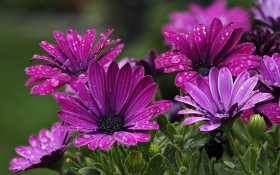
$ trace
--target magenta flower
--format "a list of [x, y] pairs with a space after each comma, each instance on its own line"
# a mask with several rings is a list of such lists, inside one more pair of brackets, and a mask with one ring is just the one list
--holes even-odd
[[279, 69], [280, 63], [280, 54], [276, 53], [275, 53], [270, 57], [265, 55], [258, 71], [259, 73], [259, 81], [266, 91], [270, 92], [274, 97], [275, 99], [271, 101], [259, 104], [255, 106], [252, 110], [248, 111], [248, 110], [243, 112], [241, 116], [242, 120], [247, 123], [249, 122], [250, 117], [254, 115], [254, 114], [258, 114], [262, 115], [267, 122], [267, 129], [271, 128], [271, 126], [270, 122], [280, 125], [280, 110], [279, 106], [280, 106], [279, 100], [280, 94], [280, 67]]
[[208, 28], [210, 27], [211, 23], [211, 22], [214, 18], [218, 18], [221, 19], [223, 24], [227, 24], [231, 22], [235, 22], [237, 27], [242, 27], [245, 31], [249, 31], [251, 28], [250, 16], [249, 12], [245, 11], [241, 7], [237, 7], [227, 10], [227, 6], [226, 1], [220, 0], [216, 0], [212, 5], [207, 8], [203, 9], [203, 8], [196, 4], [192, 4], [188, 7], [190, 8], [190, 12], [186, 11], [184, 12], [174, 12], [170, 14], [170, 17], [171, 23], [167, 24], [163, 27], [163, 31], [168, 31], [173, 30], [174, 32], [183, 33], [187, 33], [192, 31], [193, 30], [193, 26], [199, 24], [203, 24]]
[[121, 69], [114, 60], [109, 66], [106, 72], [100, 63], [94, 60], [89, 64], [88, 80], [89, 88], [80, 80], [75, 77], [70, 77], [70, 85], [78, 97], [77, 99], [62, 93], [53, 93], [53, 95], [63, 109], [56, 114], [63, 120], [68, 123], [64, 128], [88, 133], [78, 136], [73, 142], [76, 147], [88, 144], [89, 149], [95, 150], [96, 148], [107, 149], [116, 141], [130, 145], [135, 145], [138, 141], [143, 142], [147, 142], [151, 139], [149, 133], [142, 131], [147, 130], [158, 129], [159, 127], [156, 121], [148, 121], [153, 117], [168, 110], [173, 104], [169, 101], [165, 100], [156, 102], [149, 105], [155, 94], [157, 89], [157, 84], [153, 83], [152, 76], [144, 76], [144, 67], [139, 67], [133, 70], [130, 64], [126, 63]]
[[255, 16], [255, 19], [260, 21], [262, 22], [271, 28], [276, 31], [279, 31], [280, 29], [280, 5], [279, 0], [259, 0], [256, 2], [257, 8], [252, 8], [251, 10]]
[[162, 54], [154, 61], [157, 69], [164, 67], [164, 72], [167, 73], [175, 71], [181, 71], [176, 75], [175, 84], [178, 88], [182, 86], [182, 90], [187, 93], [186, 87], [184, 85], [185, 82], [190, 82], [195, 84], [195, 76], [200, 75], [208, 81], [209, 70], [213, 67], [219, 68], [225, 67], [229, 68], [233, 76], [238, 76], [242, 71], [254, 68], [258, 66], [261, 59], [261, 57], [250, 55], [254, 52], [255, 48], [254, 44], [247, 42], [236, 46], [241, 37], [243, 32], [243, 28], [236, 28], [236, 23], [230, 23], [223, 28], [220, 20], [215, 18], [212, 22], [209, 29], [205, 26], [201, 24], [194, 26], [193, 34], [185, 34], [168, 31], [163, 32], [164, 37], [177, 49], [169, 51]]
[[34, 55], [30, 61], [37, 59], [42, 59], [50, 62], [53, 64], [42, 64], [29, 67], [25, 69], [26, 74], [33, 76], [25, 83], [26, 86], [35, 83], [40, 82], [31, 89], [30, 93], [33, 94], [38, 93], [41, 95], [45, 95], [50, 93], [69, 83], [70, 77], [76, 77], [80, 79], [84, 82], [87, 82], [87, 73], [89, 62], [92, 60], [98, 60], [99, 64], [105, 65], [112, 61], [121, 51], [123, 44], [121, 44], [110, 50], [106, 52], [102, 55], [98, 57], [101, 51], [105, 48], [113, 44], [122, 41], [119, 39], [111, 41], [110, 42], [109, 37], [113, 31], [113, 29], [109, 29], [106, 33], [101, 33], [99, 36], [99, 40], [93, 48], [92, 47], [96, 33], [96, 29], [89, 29], [82, 38], [77, 32], [73, 30], [68, 30], [67, 37], [62, 33], [58, 31], [54, 31], [54, 36], [58, 43], [61, 48], [43, 41], [39, 45], [52, 55], [51, 56], [45, 55], [44, 56]]
[[240, 74], [233, 83], [233, 79], [231, 74], [228, 68], [224, 67], [220, 71], [216, 68], [211, 68], [209, 76], [209, 85], [206, 81], [200, 74], [196, 78], [196, 86], [188, 82], [185, 83], [190, 95], [195, 101], [191, 100], [188, 96], [184, 97], [176, 96], [175, 100], [183, 102], [195, 107], [195, 110], [191, 109], [187, 109], [179, 112], [181, 114], [193, 114], [193, 116], [185, 119], [185, 123], [186, 125], [200, 121], [204, 120], [208, 122], [207, 124], [200, 126], [200, 131], [211, 131], [219, 127], [222, 130], [226, 130], [230, 129], [234, 121], [239, 115], [243, 110], [253, 108], [255, 104], [261, 102], [269, 100], [274, 97], [269, 93], [261, 93], [258, 91], [253, 91], [259, 79], [256, 76], [249, 79], [249, 74], [246, 70]]
[[61, 159], [65, 150], [70, 146], [69, 142], [71, 137], [71, 132], [60, 128], [61, 123], [55, 123], [52, 127], [51, 131], [46, 129], [42, 129], [39, 134], [39, 137], [35, 136], [34, 135], [30, 136], [29, 140], [31, 147], [20, 146], [16, 148], [16, 152], [25, 158], [13, 158], [10, 163], [11, 165], [9, 170], [17, 170], [13, 172], [13, 173], [36, 168], [46, 168], [51, 169], [57, 171], [61, 171]]

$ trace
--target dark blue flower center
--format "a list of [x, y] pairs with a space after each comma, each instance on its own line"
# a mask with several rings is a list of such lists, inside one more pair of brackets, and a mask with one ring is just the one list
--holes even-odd
[[197, 70], [198, 74], [202, 75], [204, 78], [204, 76], [208, 76], [210, 71], [210, 68], [204, 66], [200, 66], [196, 68], [198, 69]]
[[101, 117], [98, 124], [100, 129], [99, 130], [105, 134], [110, 134], [111, 136], [114, 132], [119, 131], [123, 129], [124, 122], [122, 118], [116, 115], [112, 114], [108, 114], [107, 116], [103, 117]]
[[220, 114], [225, 114], [226, 111], [224, 109], [222, 110], [218, 110], [217, 113]]

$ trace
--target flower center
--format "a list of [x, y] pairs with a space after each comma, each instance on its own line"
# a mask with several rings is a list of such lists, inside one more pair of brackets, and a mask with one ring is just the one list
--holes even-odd
[[218, 110], [217, 113], [220, 114], [225, 114], [226, 111], [224, 109], [222, 110]]
[[111, 136], [114, 132], [122, 130], [124, 123], [122, 118], [116, 115], [112, 114], [108, 114], [107, 116], [103, 117], [101, 117], [98, 124], [100, 128], [99, 130], [105, 134], [110, 134]]
[[208, 76], [210, 71], [210, 68], [203, 66], [199, 67], [197, 69], [198, 74], [202, 75], [203, 76]]

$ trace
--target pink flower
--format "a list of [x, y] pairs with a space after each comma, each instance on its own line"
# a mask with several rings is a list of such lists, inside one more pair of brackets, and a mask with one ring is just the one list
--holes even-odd
[[53, 64], [41, 64], [26, 68], [25, 70], [26, 74], [33, 76], [25, 83], [26, 86], [35, 83], [40, 82], [31, 89], [30, 93], [33, 94], [38, 93], [41, 95], [45, 95], [50, 93], [69, 83], [70, 77], [76, 77], [84, 82], [87, 82], [87, 73], [89, 62], [92, 60], [97, 60], [100, 64], [105, 65], [112, 61], [121, 51], [123, 47], [123, 44], [121, 44], [99, 56], [100, 52], [105, 48], [113, 44], [122, 41], [119, 39], [111, 41], [110, 42], [109, 37], [113, 31], [113, 29], [109, 29], [106, 33], [101, 33], [99, 36], [99, 40], [93, 48], [92, 48], [96, 32], [96, 29], [89, 29], [83, 37], [73, 30], [69, 30], [66, 37], [62, 32], [56, 31], [53, 32], [55, 38], [60, 47], [60, 48], [52, 44], [47, 43], [46, 41], [42, 41], [39, 45], [52, 55], [51, 56], [45, 55], [42, 56], [38, 55], [34, 55], [30, 61], [37, 59], [42, 59], [50, 62]]
[[243, 33], [243, 28], [236, 28], [236, 23], [230, 23], [223, 27], [221, 21], [216, 18], [212, 21], [210, 28], [208, 28], [204, 25], [200, 24], [193, 27], [193, 34], [189, 33], [189, 34], [178, 33], [171, 31], [164, 31], [163, 34], [167, 41], [169, 41], [176, 49], [161, 54], [158, 58], [155, 59], [155, 64], [157, 69], [164, 68], [164, 72], [167, 73], [177, 71], [181, 71], [176, 75], [175, 84], [178, 88], [182, 86], [182, 90], [187, 94], [187, 90], [184, 84], [186, 81], [195, 84], [195, 76], [200, 75], [207, 81], [209, 81], [209, 73], [211, 68], [215, 67], [219, 69], [226, 66], [234, 77], [238, 76], [242, 71], [258, 67], [262, 57], [250, 55], [255, 51], [255, 47], [253, 43], [246, 42], [236, 46]]
[[187, 33], [192, 31], [194, 25], [199, 24], [203, 24], [207, 27], [209, 28], [211, 24], [211, 22], [214, 18], [218, 18], [221, 19], [222, 23], [225, 24], [232, 22], [236, 22], [236, 27], [240, 27], [244, 28], [244, 31], [248, 31], [251, 29], [251, 25], [249, 12], [245, 11], [241, 7], [237, 7], [227, 10], [226, 5], [226, 1], [220, 0], [218, 0], [208, 7], [204, 9], [198, 5], [196, 4], [192, 4], [189, 6], [190, 10], [190, 12], [187, 11], [183, 12], [174, 12], [170, 14], [171, 23], [167, 24], [163, 27], [163, 31], [172, 30], [179, 33]]
[[78, 98], [73, 97], [62, 93], [53, 93], [53, 95], [60, 105], [62, 110], [57, 112], [58, 116], [67, 123], [63, 128], [87, 133], [77, 137], [73, 142], [76, 147], [88, 144], [89, 149], [95, 150], [96, 148], [107, 149], [116, 141], [129, 145], [135, 145], [139, 142], [149, 142], [151, 135], [143, 130], [157, 130], [159, 126], [156, 121], [150, 121], [150, 119], [164, 112], [172, 107], [171, 101], [164, 100], [149, 104], [155, 95], [157, 88], [157, 84], [153, 83], [152, 76], [144, 76], [144, 68], [140, 66], [133, 70], [129, 62], [120, 68], [114, 60], [109, 66], [107, 72], [101, 64], [93, 59], [89, 66], [88, 77], [89, 88], [80, 80], [75, 77], [70, 77], [70, 84]]

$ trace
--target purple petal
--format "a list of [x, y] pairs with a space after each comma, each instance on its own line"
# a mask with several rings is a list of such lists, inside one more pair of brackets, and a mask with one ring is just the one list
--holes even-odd
[[216, 112], [217, 111], [213, 111], [213, 104], [211, 104], [211, 103], [206, 95], [199, 89], [195, 86], [190, 83], [186, 82], [185, 85], [189, 92], [189, 93], [194, 100], [204, 108], [212, 114], [214, 115]]
[[210, 26], [209, 31], [209, 43], [208, 45], [209, 47], [212, 46], [213, 43], [217, 36], [223, 28], [223, 27], [222, 23], [220, 19], [214, 18]]
[[218, 86], [219, 94], [221, 98], [222, 104], [224, 108], [222, 109], [228, 109], [229, 105], [230, 107], [231, 99], [231, 95], [233, 84], [232, 76], [228, 68], [222, 68], [219, 73], [218, 80]]
[[79, 54], [80, 46], [82, 38], [76, 31], [71, 29], [67, 33], [67, 41], [70, 48], [72, 52], [75, 56], [78, 61], [81, 62], [80, 53]]
[[32, 77], [28, 80], [26, 81], [25, 86], [27, 86], [34, 83], [48, 79], [45, 77], [40, 77], [34, 76]]
[[243, 33], [244, 29], [242, 28], [238, 28], [234, 29], [230, 37], [224, 46], [221, 51], [220, 51], [215, 59], [215, 60], [214, 64], [217, 65], [219, 64], [222, 59], [223, 59], [226, 54], [227, 53], [233, 49], [239, 41]]
[[39, 92], [41, 88], [41, 86], [46, 82], [44, 81], [42, 82], [41, 82], [31, 88], [30, 93], [30, 94], [34, 94]]
[[148, 106], [153, 106], [155, 105], [159, 107], [159, 111], [158, 109], [154, 115], [155, 116], [156, 116], [165, 112], [170, 109], [173, 105], [174, 104], [170, 101], [166, 100], [160, 100], [162, 101], [158, 101], [151, 104]]
[[210, 63], [214, 63], [214, 61], [217, 55], [225, 45], [230, 37], [232, 33], [235, 28], [236, 24], [234, 23], [230, 23], [222, 29], [217, 36], [214, 41], [212, 45], [209, 57], [210, 57]]
[[204, 114], [196, 110], [190, 109], [184, 109], [186, 110], [182, 110], [177, 113], [180, 114], [195, 114], [202, 115]]
[[137, 129], [142, 130], [158, 130], [159, 128], [159, 126], [156, 121], [147, 121], [145, 122], [136, 122], [135, 125], [128, 128], [126, 129], [133, 130], [139, 130]]
[[55, 58], [51, 56], [45, 55], [42, 56], [38, 55], [33, 55], [32, 59], [30, 59], [30, 62], [34, 60], [35, 59], [40, 59], [48, 61], [61, 68], [62, 64], [59, 62], [57, 62]]
[[163, 67], [167, 67], [181, 65], [192, 65], [192, 60], [188, 58], [179, 51], [177, 50], [173, 50], [166, 52], [160, 55], [159, 57], [155, 59], [155, 63], [156, 69], [159, 69]]
[[[72, 71], [75, 71], [75, 67], [79, 66], [78, 65], [77, 61], [78, 61], [75, 57], [70, 49], [70, 48], [68, 44], [66, 36], [62, 33], [58, 31], [54, 31], [53, 34], [57, 42], [61, 48], [73, 65], [74, 70]], [[66, 67], [70, 67], [70, 65], [69, 65]]]
[[265, 102], [273, 99], [274, 98], [272, 94], [268, 93], [256, 93], [247, 100], [246, 101], [244, 105], [240, 110], [243, 110], [248, 109], [254, 107], [254, 105], [258, 104], [259, 103]]
[[106, 97], [105, 90], [105, 85], [104, 78], [105, 80], [104, 70], [100, 63], [99, 64], [96, 60], [92, 60], [89, 66], [89, 71], [88, 80], [89, 88], [93, 97], [97, 99], [101, 106], [99, 108], [101, 112], [102, 115], [104, 115], [106, 106], [105, 105], [105, 95]]
[[18, 154], [26, 158], [33, 159], [41, 158], [42, 156], [42, 155], [34, 151], [35, 150], [30, 147], [25, 147], [21, 146], [19, 147], [18, 147], [15, 149]]
[[241, 44], [240, 44], [234, 47], [228, 54], [229, 55], [238, 53], [242, 53], [251, 55], [255, 50], [256, 48], [254, 44], [255, 43], [246, 42]]
[[193, 54], [188, 40], [187, 41], [188, 36], [171, 31], [164, 31], [163, 34], [164, 37], [181, 52], [188, 58], [193, 60], [194, 56]]
[[199, 105], [193, 100], [188, 96], [183, 97], [178, 95], [176, 95], [174, 99], [174, 100], [182, 102], [195, 107], [195, 108], [200, 109]]
[[255, 87], [258, 81], [258, 79], [255, 75], [255, 77], [253, 77], [249, 79], [240, 86], [240, 89], [239, 89], [233, 102], [236, 103], [241, 104], [244, 99], [250, 94]]
[[54, 87], [52, 83], [52, 79], [47, 79], [41, 86], [39, 90], [37, 91], [39, 91], [39, 95], [46, 95], [53, 92], [66, 84], [68, 83], [64, 81], [60, 81], [58, 85]]
[[94, 39], [96, 34], [96, 30], [94, 29], [88, 29], [86, 33], [81, 41], [79, 52], [80, 57], [81, 61], [81, 62], [83, 65], [84, 70], [87, 66], [87, 64], [89, 57], [89, 55], [93, 45]]
[[209, 85], [201, 75], [197, 75], [196, 78], [196, 85], [208, 98], [208, 99], [212, 105], [213, 111], [217, 111], [218, 109], [218, 107], [215, 102], [212, 95]]
[[105, 65], [112, 61], [121, 51], [124, 46], [124, 44], [119, 44], [119, 45], [112, 49], [108, 51], [98, 58], [98, 62], [102, 64], [103, 65]]
[[108, 29], [106, 33], [104, 34], [105, 33], [101, 33], [99, 36], [100, 39], [99, 40], [94, 47], [91, 54], [90, 59], [90, 60], [95, 59], [96, 59], [101, 51], [105, 46], [106, 43], [110, 36], [113, 31], [113, 29]]
[[115, 110], [115, 106], [114, 93], [116, 78], [119, 71], [119, 67], [117, 63], [114, 61], [112, 61], [112, 62], [109, 66], [107, 73], [106, 84], [106, 89], [108, 97], [109, 105], [108, 103], [109, 110], [112, 114]]
[[219, 66], [219, 68], [224, 67], [226, 67], [231, 70], [232, 76], [237, 76], [242, 72], [246, 70], [255, 68], [259, 66], [260, 65], [261, 57], [247, 54], [241, 54], [237, 53], [239, 54], [233, 54], [227, 57]]
[[137, 141], [144, 142], [149, 142], [151, 137], [152, 136], [148, 133], [147, 132], [135, 131], [134, 134], [137, 139]]
[[99, 109], [99, 108], [90, 95], [90, 92], [85, 84], [80, 80], [74, 77], [71, 77], [70, 80], [70, 84], [71, 88], [75, 91], [75, 93], [83, 103], [85, 105], [93, 112], [98, 116], [100, 116], [101, 115]]
[[140, 66], [138, 67], [137, 68], [133, 70], [133, 75], [132, 77], [133, 81], [132, 85], [133, 83], [133, 89], [137, 84], [144, 76], [145, 72], [144, 67]]
[[41, 65], [37, 65], [29, 67], [26, 68], [25, 71], [26, 74], [35, 76], [51, 78], [53, 74], [61, 73], [56, 70], [55, 70], [53, 66], [49, 64], [39, 64]]
[[94, 120], [87, 117], [82, 116], [71, 112], [65, 111], [58, 111], [57, 114], [62, 120], [75, 126], [77, 126], [85, 128], [94, 130], [99, 128], [99, 126], [95, 124], [96, 122], [92, 121]]
[[118, 115], [121, 111], [128, 98], [129, 95], [132, 87], [132, 69], [130, 64], [128, 63], [122, 67], [118, 73], [115, 86], [114, 92], [115, 98], [114, 96], [115, 104], [115, 109], [114, 113]]
[[136, 114], [129, 118], [125, 118], [125, 125], [124, 125], [125, 127], [133, 125], [135, 125], [136, 122], [144, 122], [148, 120], [153, 117], [155, 113], [159, 108], [159, 106], [155, 105], [148, 107], [140, 111]]
[[188, 82], [192, 80], [192, 79], [195, 80], [195, 77], [198, 73], [195, 71], [181, 71], [183, 72], [179, 72], [176, 77], [175, 80], [175, 85], [178, 87], [182, 86], [185, 82]]
[[59, 62], [63, 64], [64, 63], [66, 62], [67, 58], [66, 56], [60, 48], [52, 44], [48, 43], [45, 41], [41, 41], [39, 45], [44, 49], [50, 54], [56, 58]]
[[141, 110], [148, 105], [153, 98], [156, 92], [158, 85], [153, 83], [154, 84], [151, 84], [147, 87], [140, 93], [138, 95], [134, 100], [132, 103], [128, 104], [128, 105], [125, 111], [122, 112], [124, 112], [123, 117], [124, 115], [127, 119], [128, 118], [136, 113]]
[[217, 105], [219, 110], [222, 110], [223, 109], [223, 105], [221, 103], [221, 99], [219, 94], [218, 85], [218, 79], [219, 71], [216, 67], [212, 67], [214, 68], [211, 68], [209, 75], [209, 83], [212, 96], [215, 101], [215, 102]]
[[188, 65], [175, 65], [177, 66], [173, 66], [165, 67], [164, 69], [164, 73], [168, 73], [176, 71], [189, 70], [193, 70], [193, 67], [192, 67]]
[[276, 124], [280, 125], [280, 111], [279, 104], [277, 103], [267, 103], [262, 105], [261, 105], [257, 107], [256, 108], [256, 113], [260, 113], [263, 114], [269, 118], [271, 122], [275, 123]]
[[98, 140], [101, 136], [105, 135], [104, 134], [98, 131], [94, 132], [88, 133], [78, 136], [78, 137], [74, 139], [73, 143], [75, 147], [77, 147], [85, 145], [95, 140]]
[[221, 124], [219, 123], [212, 123], [208, 122], [210, 123], [203, 125], [199, 127], [200, 129], [200, 131], [205, 132], [211, 131], [221, 126]]
[[115, 139], [124, 144], [131, 145], [135, 145], [137, 144], [137, 140], [136, 136], [133, 133], [121, 131], [119, 132], [115, 132], [113, 135]]
[[112, 144], [116, 141], [116, 139], [114, 135], [105, 135], [105, 134], [99, 138], [98, 146], [99, 146], [101, 150], [102, 148], [102, 150], [110, 148]]
[[189, 117], [187, 118], [186, 118], [184, 122], [185, 122], [185, 126], [186, 125], [198, 122], [199, 121], [210, 120], [210, 119], [202, 117]]
[[242, 84], [249, 79], [250, 76], [248, 72], [247, 71], [243, 71], [236, 79], [233, 86], [231, 94], [232, 94], [231, 99], [231, 104], [233, 104], [237, 94]]
[[203, 65], [205, 62], [206, 57], [208, 50], [208, 44], [209, 32], [205, 25], [201, 25], [203, 24], [197, 24], [199, 25], [194, 25], [194, 28], [193, 32], [196, 44], [199, 52], [200, 58], [200, 59]]

